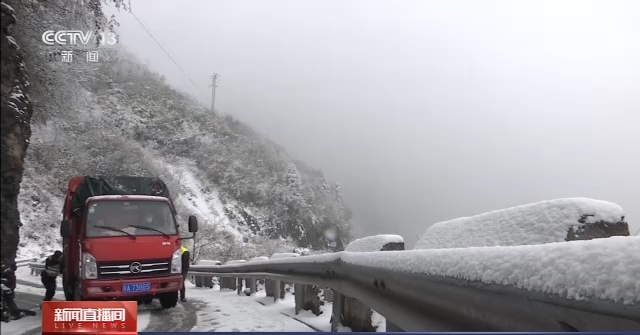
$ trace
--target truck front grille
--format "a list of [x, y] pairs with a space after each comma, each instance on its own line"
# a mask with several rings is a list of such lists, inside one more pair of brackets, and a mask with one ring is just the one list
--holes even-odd
[[146, 277], [170, 274], [170, 260], [164, 259], [157, 260], [131, 261], [99, 262], [98, 263], [98, 279], [116, 279], [125, 278]]

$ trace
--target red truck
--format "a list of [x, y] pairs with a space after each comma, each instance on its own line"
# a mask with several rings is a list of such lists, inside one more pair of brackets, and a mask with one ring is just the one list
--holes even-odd
[[[70, 301], [95, 300], [130, 300], [149, 303], [156, 297], [163, 308], [176, 307], [179, 291], [183, 286], [181, 248], [182, 241], [193, 237], [180, 237], [176, 217], [176, 211], [165, 183], [158, 178], [140, 177], [100, 177], [81, 176], [70, 179], [64, 206], [60, 233], [63, 239], [63, 286], [66, 299]], [[188, 229], [194, 236], [198, 228], [196, 216], [188, 216]]]

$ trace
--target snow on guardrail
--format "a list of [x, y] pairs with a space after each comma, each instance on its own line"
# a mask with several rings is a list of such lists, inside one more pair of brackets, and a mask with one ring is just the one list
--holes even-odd
[[229, 261], [228, 261], [221, 266], [227, 265], [240, 264], [248, 262], [245, 260], [231, 260]]
[[624, 212], [620, 206], [610, 202], [585, 198], [567, 198], [538, 202], [489, 212], [469, 217], [458, 218], [453, 220], [436, 223], [427, 229], [416, 245], [414, 249], [428, 249], [497, 246], [531, 245], [565, 241], [570, 228], [575, 230], [581, 225], [602, 222], [613, 224], [623, 221]]
[[411, 273], [481, 282], [487, 284], [494, 284], [558, 295], [571, 300], [600, 299], [626, 304], [640, 304], [640, 288], [637, 277], [640, 272], [640, 237], [630, 236], [616, 236], [610, 238], [542, 244], [538, 245], [459, 248], [370, 252], [343, 252], [259, 261], [244, 265], [318, 263], [330, 263], [339, 259], [350, 265], [364, 266], [382, 271], [401, 273]]
[[300, 254], [296, 253], [275, 253], [269, 258], [272, 259], [277, 259], [288, 258], [297, 257], [301, 257]]
[[611, 238], [521, 246], [501, 247], [480, 247], [453, 249], [412, 250], [400, 252], [378, 252], [367, 255], [348, 253], [342, 256], [343, 262], [401, 272], [422, 273], [437, 276], [457, 278], [472, 281], [509, 286], [561, 296], [575, 300], [582, 300], [591, 298], [611, 300], [618, 303], [629, 304], [640, 304], [640, 288], [638, 280], [640, 272], [640, 237], [616, 237]]
[[345, 251], [354, 252], [362, 252], [381, 251], [385, 245], [393, 243], [404, 243], [404, 239], [400, 236], [391, 234], [381, 234], [383, 235], [378, 235], [361, 238], [353, 241], [349, 243], [345, 249]]
[[34, 258], [25, 258], [23, 259], [15, 259], [16, 267], [19, 267], [17, 268], [28, 266], [29, 264], [33, 259]]

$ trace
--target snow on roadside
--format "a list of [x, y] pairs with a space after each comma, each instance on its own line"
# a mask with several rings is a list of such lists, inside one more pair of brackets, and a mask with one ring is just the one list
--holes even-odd
[[17, 282], [15, 291], [17, 292], [36, 295], [44, 297], [45, 290], [44, 287], [36, 287], [28, 285], [18, 283]]
[[29, 316], [21, 318], [21, 319], [2, 324], [1, 331], [2, 335], [19, 335], [35, 331], [41, 327], [42, 320], [40, 315], [40, 311], [36, 311], [36, 316]]
[[[27, 266], [23, 266], [25, 267], [19, 267], [15, 273], [18, 280], [22, 280], [26, 282], [31, 283], [39, 287], [41, 287], [42, 286], [41, 277], [40, 275], [32, 275], [31, 273], [31, 269]], [[60, 281], [57, 282], [60, 283]]]
[[198, 320], [197, 326], [190, 331], [195, 332], [314, 332], [314, 330], [300, 322], [282, 314], [277, 310], [267, 308], [255, 302], [255, 297], [240, 296], [234, 291], [218, 291], [217, 289], [197, 288], [191, 283], [187, 283], [187, 296], [197, 296], [197, 299], [207, 303], [197, 312]]
[[565, 241], [569, 228], [581, 225], [578, 221], [582, 215], [591, 215], [586, 217], [586, 223], [593, 223], [602, 221], [610, 223], [618, 223], [624, 215], [622, 208], [616, 204], [604, 201], [584, 198], [568, 198], [538, 202], [489, 212], [469, 217], [458, 218], [453, 220], [436, 223], [429, 227], [417, 243], [415, 249], [461, 248], [468, 247], [530, 245]]
[[[41, 327], [41, 310], [35, 309], [36, 315], [35, 317], [26, 317], [22, 319], [2, 324], [2, 335], [18, 335], [32, 331]], [[44, 297], [45, 292], [44, 288], [29, 286], [31, 285], [25, 285], [18, 283], [16, 286], [16, 292], [35, 295], [40, 297]], [[146, 311], [139, 308], [138, 315], [138, 332], [144, 331], [149, 324], [151, 317], [150, 311]], [[54, 299], [60, 299], [62, 295], [59, 290], [54, 297]], [[20, 305], [20, 300], [16, 302]]]
[[373, 311], [371, 316], [372, 324], [376, 328], [376, 332], [386, 332], [386, 318], [377, 312]]
[[284, 299], [274, 302], [273, 297], [266, 297], [266, 292], [264, 290], [257, 292], [253, 297], [246, 297], [264, 306], [263, 308], [277, 312], [299, 321], [313, 328], [318, 331], [325, 332], [331, 332], [331, 325], [330, 323], [332, 307], [332, 303], [324, 303], [326, 304], [320, 307], [323, 313], [317, 316], [310, 311], [301, 311], [297, 316], [295, 313], [295, 296], [290, 294], [286, 294]]

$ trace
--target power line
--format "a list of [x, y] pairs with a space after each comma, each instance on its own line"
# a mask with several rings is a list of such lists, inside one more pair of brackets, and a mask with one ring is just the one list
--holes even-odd
[[132, 11], [129, 11], [135, 19], [143, 28], [148, 34], [157, 44], [162, 50], [169, 58], [196, 88], [200, 94], [204, 94], [203, 93], [198, 86], [189, 76], [175, 60], [169, 53], [162, 45], [153, 35], [149, 30]]

